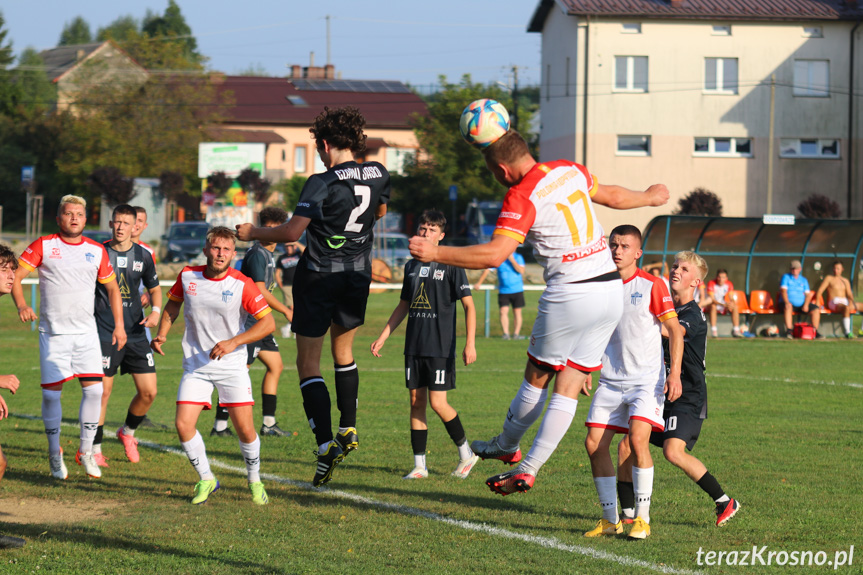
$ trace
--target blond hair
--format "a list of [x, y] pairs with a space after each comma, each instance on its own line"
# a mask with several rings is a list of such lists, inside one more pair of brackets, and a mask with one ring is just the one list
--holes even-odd
[[703, 281], [708, 273], [708, 266], [704, 258], [696, 253], [691, 251], [680, 251], [675, 256], [676, 261], [686, 262], [692, 264], [698, 268], [700, 275], [699, 279]]
[[74, 195], [66, 195], [61, 198], [58, 207], [58, 214], [62, 213], [63, 208], [65, 204], [81, 205], [86, 209], [87, 204], [86, 200], [82, 197]]
[[215, 239], [230, 239], [236, 247], [236, 232], [225, 226], [215, 226], [209, 230], [206, 236], [206, 244], [211, 246]]

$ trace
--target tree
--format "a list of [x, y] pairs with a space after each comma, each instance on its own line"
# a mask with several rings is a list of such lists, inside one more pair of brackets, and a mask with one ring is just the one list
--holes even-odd
[[248, 193], [252, 193], [256, 202], [262, 202], [266, 200], [271, 184], [270, 180], [261, 177], [259, 172], [250, 168], [245, 168], [236, 179], [244, 191]]
[[176, 201], [179, 196], [184, 192], [184, 179], [182, 173], [175, 171], [164, 171], [159, 175], [160, 185], [160, 190], [167, 200]]
[[819, 194], [812, 194], [805, 200], [798, 204], [797, 209], [805, 218], [822, 219], [833, 219], [841, 217], [842, 212], [838, 203], [823, 195]]
[[6, 72], [8, 68], [14, 61], [13, 49], [11, 41], [7, 42], [6, 39], [8, 32], [5, 28], [5, 20], [0, 12], [0, 114], [11, 112], [14, 107], [14, 103], [17, 95], [14, 84]]
[[211, 174], [207, 177], [207, 182], [209, 186], [213, 188], [217, 196], [224, 196], [231, 186], [233, 182], [233, 179], [227, 176], [225, 172], [222, 171], [218, 171]]
[[172, 43], [181, 47], [183, 54], [190, 62], [203, 63], [205, 58], [197, 52], [197, 43], [190, 28], [181, 12], [179, 7], [174, 0], [170, 0], [163, 16], [148, 13], [144, 20], [141, 31], [151, 38], [177, 38]]
[[[472, 82], [469, 75], [465, 75], [458, 84], [449, 83], [444, 76], [440, 78], [441, 90], [427, 97], [428, 115], [414, 117], [415, 131], [422, 154], [407, 163], [404, 176], [392, 175], [393, 196], [392, 209], [404, 213], [418, 213], [427, 208], [435, 207], [447, 213], [450, 205], [448, 189], [452, 184], [458, 187], [457, 211], [464, 214], [467, 204], [474, 198], [481, 200], [500, 199], [504, 192], [486, 166], [481, 154], [462, 139], [458, 129], [459, 119], [463, 110], [471, 101], [482, 98], [492, 98], [501, 102], [508, 110], [512, 108], [511, 95], [498, 85], [484, 85]], [[529, 125], [529, 111], [525, 110], [520, 119], [523, 126]]]
[[71, 23], [66, 23], [62, 31], [58, 42], [58, 46], [64, 46], [93, 43], [93, 39], [89, 25], [81, 16], [77, 16]]
[[678, 207], [673, 213], [679, 215], [722, 216], [722, 204], [720, 198], [714, 193], [702, 187], [698, 187], [682, 198], [678, 199]]
[[107, 204], [111, 205], [128, 204], [134, 195], [134, 179], [125, 177], [116, 167], [102, 167], [97, 169], [87, 178], [87, 185], [93, 195], [94, 199], [104, 199]]
[[57, 89], [48, 77], [45, 71], [43, 59], [33, 47], [27, 47], [19, 57], [18, 67], [12, 72], [12, 78], [17, 88], [17, 105], [22, 107], [24, 111], [32, 113], [42, 113], [54, 107], [57, 101]]
[[96, 37], [97, 41], [113, 40], [119, 44], [131, 38], [139, 36], [140, 23], [137, 19], [129, 15], [119, 17], [107, 26], [99, 29]]

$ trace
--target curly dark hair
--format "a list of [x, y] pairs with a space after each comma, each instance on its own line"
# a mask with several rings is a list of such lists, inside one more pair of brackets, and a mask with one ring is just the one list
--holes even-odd
[[355, 155], [360, 155], [365, 151], [367, 136], [362, 132], [365, 124], [365, 119], [357, 108], [348, 106], [331, 110], [325, 106], [323, 112], [316, 117], [313, 125], [309, 130], [315, 139], [317, 148], [322, 148], [324, 140], [337, 149], [348, 149]]
[[288, 220], [288, 214], [284, 209], [274, 206], [268, 206], [259, 213], [260, 224], [264, 226], [270, 223], [282, 224]]
[[17, 270], [18, 266], [17, 258], [14, 252], [9, 247], [4, 244], [0, 244], [0, 266], [10, 266], [13, 270]]

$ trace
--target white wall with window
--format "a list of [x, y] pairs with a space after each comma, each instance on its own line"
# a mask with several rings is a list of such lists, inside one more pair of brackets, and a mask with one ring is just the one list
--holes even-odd
[[385, 165], [389, 173], [404, 175], [404, 171], [406, 163], [413, 159], [416, 154], [416, 150], [411, 148], [387, 147], [385, 155]]
[[620, 92], [632, 92], [643, 93], [648, 91], [648, 56], [615, 56], [615, 71], [614, 90]]
[[840, 156], [839, 141], [835, 139], [804, 139], [784, 138], [780, 140], [780, 157], [787, 158], [838, 159]]
[[617, 155], [622, 156], [651, 156], [651, 137], [648, 135], [617, 135]]
[[751, 138], [717, 137], [696, 137], [694, 140], [693, 156], [700, 157], [753, 157]]
[[704, 86], [704, 92], [716, 94], [738, 94], [738, 58], [721, 58], [707, 57], [705, 61]]
[[796, 59], [794, 62], [794, 78], [793, 93], [796, 96], [813, 97], [829, 97], [829, 60], [812, 60]]

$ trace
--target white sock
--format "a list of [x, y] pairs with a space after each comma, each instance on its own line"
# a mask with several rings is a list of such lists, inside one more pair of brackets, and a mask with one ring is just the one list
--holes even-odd
[[61, 391], [42, 389], [42, 417], [46, 435], [49, 443], [49, 455], [59, 455], [61, 451], [60, 444], [60, 427], [62, 418]]
[[593, 479], [599, 498], [600, 503], [602, 508], [603, 518], [612, 523], [617, 524], [619, 520], [617, 508], [617, 501], [616, 478], [614, 475], [609, 477], [594, 477]]
[[130, 428], [124, 424], [123, 428], [122, 429], [123, 434], [130, 437], [134, 437], [135, 432], [136, 430]]
[[182, 442], [181, 444], [189, 460], [193, 467], [198, 473], [201, 480], [212, 480], [216, 478], [211, 471], [207, 457], [205, 445], [202, 437], [197, 430], [195, 436], [187, 442]]
[[621, 518], [635, 519], [633, 518], [635, 518], [634, 509], [635, 508], [625, 508], [621, 509]]
[[851, 333], [851, 319], [852, 318], [848, 317], [847, 318], [843, 317], [842, 324], [846, 335]]
[[723, 494], [721, 497], [715, 500], [715, 503], [719, 504], [730, 500], [730, 497], [726, 495], [728, 494]]
[[498, 444], [505, 449], [514, 449], [519, 443], [524, 434], [537, 419], [541, 416], [547, 396], [547, 389], [540, 390], [531, 385], [524, 379], [522, 384], [512, 401], [505, 420], [502, 433], [498, 437]]
[[91, 452], [93, 448], [93, 444], [98, 427], [98, 422], [101, 410], [101, 401], [103, 390], [103, 386], [102, 381], [89, 386], [82, 387], [82, 398], [79, 411], [80, 433], [80, 452], [85, 453]]
[[217, 419], [215, 420], [214, 421], [214, 425], [213, 429], [220, 432], [225, 430], [228, 426], [228, 420], [223, 420]]
[[424, 454], [420, 455], [414, 454], [415, 468], [425, 469], [427, 468], [426, 463], [426, 455]]
[[466, 440], [465, 442], [458, 446], [459, 458], [462, 461], [466, 460], [470, 458], [474, 455], [469, 446], [469, 444]]
[[102, 452], [101, 444], [96, 444], [94, 443], [92, 447], [92, 453], [95, 454], [101, 454]]
[[650, 505], [653, 485], [654, 473], [654, 467], [646, 468], [641, 468], [633, 467], [632, 473], [633, 477], [633, 486], [636, 503], [635, 510], [635, 516], [640, 517], [649, 524], [650, 522]]
[[263, 416], [263, 425], [270, 427], [274, 426], [276, 423], [276, 418], [273, 416]]
[[570, 426], [578, 405], [578, 401], [559, 394], [552, 394], [545, 416], [541, 423], [532, 447], [519, 467], [523, 470], [530, 472], [535, 475], [552, 454], [566, 433]]
[[251, 443], [247, 443], [239, 442], [240, 448], [244, 458], [247, 471], [248, 479], [249, 483], [260, 482], [260, 440], [257, 434], [255, 440]]

